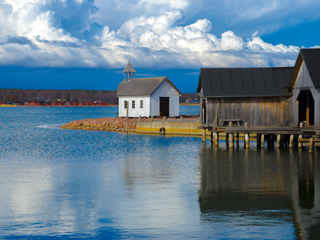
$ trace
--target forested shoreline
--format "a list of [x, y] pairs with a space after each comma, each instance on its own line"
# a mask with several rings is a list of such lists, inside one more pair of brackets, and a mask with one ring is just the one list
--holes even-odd
[[[83, 90], [77, 89], [67, 90], [45, 89], [0, 89], [0, 102], [7, 103], [19, 103], [21, 104], [25, 102], [38, 101], [52, 102], [60, 100], [61, 101], [91, 102], [96, 101], [105, 102], [116, 105], [118, 104], [118, 100], [115, 90]], [[184, 103], [188, 99], [199, 99], [198, 94], [194, 93], [183, 93], [180, 97], [180, 103]]]

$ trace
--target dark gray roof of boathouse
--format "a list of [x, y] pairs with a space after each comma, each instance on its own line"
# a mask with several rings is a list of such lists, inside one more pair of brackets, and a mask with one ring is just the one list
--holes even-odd
[[302, 62], [304, 61], [308, 70], [311, 79], [315, 87], [316, 88], [320, 88], [320, 50], [319, 48], [315, 48], [313, 49], [300, 49], [299, 55], [298, 55], [290, 81], [288, 85], [288, 90], [292, 90], [293, 87], [301, 66]]
[[285, 90], [290, 79], [294, 67], [278, 67], [276, 68], [202, 68], [200, 71], [199, 82], [197, 92], [200, 92], [202, 87], [204, 97], [236, 97], [283, 96], [290, 96], [293, 94]]
[[181, 93], [171, 81], [166, 77], [153, 77], [151, 78], [136, 78], [126, 79], [121, 82], [118, 86], [117, 92], [116, 95], [119, 96], [148, 96], [152, 94], [158, 87], [162, 82], [167, 81], [180, 95]]

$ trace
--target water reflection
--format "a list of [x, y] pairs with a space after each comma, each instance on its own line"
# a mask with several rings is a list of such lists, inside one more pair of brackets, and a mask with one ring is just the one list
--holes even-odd
[[[320, 180], [320, 172], [317, 152], [311, 154], [306, 151], [279, 149], [263, 149], [255, 151], [241, 150], [230, 150], [215, 148], [204, 144], [200, 153], [200, 170], [201, 174], [200, 187], [198, 193], [199, 205], [201, 213], [201, 219], [206, 222], [222, 222], [240, 231], [245, 226], [259, 231], [264, 230], [272, 235], [275, 226], [279, 227], [292, 226], [293, 234], [300, 239], [319, 239], [320, 215], [320, 198], [319, 194]], [[277, 238], [290, 238], [285, 232], [277, 231]], [[246, 231], [243, 236], [260, 238], [262, 235], [249, 235]]]

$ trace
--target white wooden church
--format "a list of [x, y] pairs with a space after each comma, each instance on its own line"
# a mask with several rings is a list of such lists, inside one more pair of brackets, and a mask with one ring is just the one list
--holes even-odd
[[119, 108], [119, 117], [126, 117], [128, 107], [128, 117], [138, 117], [165, 116], [172, 117], [179, 116], [179, 97], [181, 93], [173, 83], [166, 77], [137, 78], [135, 76], [136, 71], [129, 61], [128, 65], [124, 68], [124, 80], [118, 85], [117, 93]]

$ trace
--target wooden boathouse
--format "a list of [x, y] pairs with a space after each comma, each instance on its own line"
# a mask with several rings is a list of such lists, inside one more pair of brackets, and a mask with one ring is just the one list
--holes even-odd
[[320, 146], [320, 53], [320, 49], [301, 49], [294, 67], [276, 68], [203, 68], [200, 70], [199, 81], [197, 91], [200, 95], [200, 124], [202, 128], [211, 132], [211, 138], [218, 146], [219, 133], [224, 132], [227, 138], [230, 137], [230, 147], [233, 147], [234, 133], [237, 136], [241, 133], [245, 134], [245, 143], [248, 148], [249, 144], [249, 134], [253, 133], [257, 135], [257, 140], [263, 146], [266, 139], [271, 145], [275, 136], [277, 140], [277, 147], [288, 142], [291, 148], [295, 142], [298, 146], [309, 145], [311, 151], [313, 145]]

